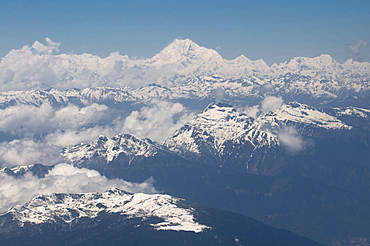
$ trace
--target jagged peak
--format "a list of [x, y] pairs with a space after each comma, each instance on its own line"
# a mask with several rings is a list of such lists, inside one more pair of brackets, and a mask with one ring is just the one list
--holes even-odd
[[133, 193], [125, 191], [125, 190], [120, 189], [116, 187], [112, 187], [108, 189], [104, 192], [110, 194], [124, 195], [125, 194], [132, 195]]
[[244, 55], [241, 55], [239, 56], [232, 60], [232, 61], [239, 62], [251, 62], [251, 60]]
[[[307, 57], [296, 57], [289, 61], [288, 63], [296, 63], [299, 65], [317, 65], [324, 66], [336, 64], [338, 63], [329, 55], [327, 54], [320, 54], [322, 55], [313, 58]], [[315, 63], [317, 64], [312, 64]]]
[[167, 46], [158, 54], [155, 56], [167, 54], [169, 53], [174, 54], [178, 54], [185, 55], [189, 54], [189, 53], [201, 48], [206, 49], [206, 48], [200, 46], [191, 40], [189, 39], [185, 39], [183, 40], [179, 39], [175, 39], [172, 43]]
[[269, 67], [266, 62], [262, 59], [252, 60], [245, 56], [245, 55], [241, 55], [237, 57], [236, 58], [231, 60], [231, 62], [241, 63], [245, 63], [250, 64], [250, 63], [260, 65], [258, 66], [263, 66], [267, 68], [269, 68]]
[[188, 38], [185, 39], [176, 39], [169, 45], [166, 47], [172, 47], [177, 48], [188, 49], [192, 47], [197, 48], [201, 47], [190, 39]]
[[183, 40], [179, 39], [175, 39], [171, 44], [166, 47], [159, 53], [150, 59], [150, 62], [159, 65], [169, 64], [173, 63], [177, 63], [181, 61], [185, 58], [186, 59], [190, 59], [213, 60], [224, 60], [221, 56], [217, 51], [200, 46], [188, 38]]
[[108, 141], [108, 137], [107, 137], [104, 135], [100, 135], [92, 142], [95, 144], [104, 143]]
[[285, 105], [288, 105], [294, 108], [301, 107], [305, 108], [309, 107], [312, 108], [306, 104], [301, 103], [297, 101], [290, 101], [292, 102], [289, 102]]
[[108, 137], [104, 135], [100, 135], [96, 138], [94, 142], [97, 141], [103, 141], [105, 142], [109, 140], [109, 139], [113, 140], [126, 139], [135, 139], [140, 140], [140, 139], [131, 134], [124, 133], [126, 134], [117, 134], [110, 138], [108, 138]]
[[101, 135], [99, 137], [89, 144], [83, 144], [77, 145], [64, 149], [62, 155], [66, 158], [67, 162], [74, 162], [76, 163], [84, 159], [91, 159], [92, 157], [97, 155], [106, 159], [107, 162], [111, 161], [122, 153], [123, 153], [129, 156], [143, 156], [147, 157], [155, 155], [160, 148], [161, 147], [154, 143], [149, 139], [142, 139], [138, 138], [133, 135], [129, 134], [117, 134], [111, 138]]
[[222, 102], [212, 102], [214, 103], [210, 103], [202, 112], [205, 112], [213, 110], [228, 109], [229, 112], [230, 110], [234, 112], [236, 112], [236, 111], [233, 107], [232, 105]]
[[347, 125], [343, 122], [337, 118], [329, 115], [314, 107], [301, 103], [293, 101], [286, 104], [282, 104], [280, 107], [275, 110], [267, 112], [259, 117], [256, 122], [268, 122], [272, 125], [275, 125], [279, 122], [284, 125], [284, 122], [294, 122], [294, 123], [310, 125], [317, 128], [332, 129], [344, 129], [349, 130], [353, 128]]

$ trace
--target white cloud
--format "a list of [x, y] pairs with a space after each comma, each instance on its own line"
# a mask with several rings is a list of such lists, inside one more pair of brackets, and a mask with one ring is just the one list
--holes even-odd
[[8, 142], [4, 142], [0, 143], [0, 161], [4, 163], [7, 166], [12, 166], [25, 165], [37, 163], [42, 163], [53, 164], [57, 163], [61, 161], [59, 154], [60, 148], [56, 146], [40, 141], [36, 141], [32, 139], [24, 138], [22, 139], [16, 139]]
[[60, 109], [56, 109], [46, 103], [44, 103], [39, 107], [31, 105], [23, 105], [11, 106], [4, 109], [0, 110], [0, 131], [11, 133], [18, 136], [27, 137], [31, 136], [34, 134], [46, 133], [57, 129], [59, 130], [78, 129], [82, 127], [97, 124], [103, 120], [110, 117], [108, 116], [110, 112], [108, 107], [104, 105], [93, 104], [80, 108], [74, 105], [70, 105]]
[[82, 169], [76, 168], [70, 165], [64, 164], [59, 164], [54, 167], [44, 178], [40, 178], [33, 176], [29, 173], [20, 178], [16, 178], [0, 172], [0, 212], [3, 212], [11, 207], [15, 205], [22, 204], [28, 201], [37, 195], [41, 195], [55, 193], [74, 193], [97, 192], [102, 192], [112, 187], [116, 187], [131, 192], [156, 193], [157, 192], [153, 185], [154, 179], [149, 179], [142, 183], [133, 183], [118, 179], [107, 179], [106, 177], [102, 176], [96, 171], [82, 168]]
[[124, 110], [113, 110], [104, 105], [100, 105], [95, 103], [82, 107], [71, 105], [61, 108], [54, 108], [47, 103], [43, 104], [39, 107], [31, 105], [23, 105], [11, 106], [4, 109], [0, 109], [0, 132], [6, 134], [7, 140], [0, 143], [0, 162], [4, 166], [26, 165], [36, 163], [51, 164], [60, 163], [59, 155], [60, 149], [80, 143], [88, 143], [94, 140], [97, 136], [102, 135], [109, 137], [119, 134], [128, 133], [132, 134], [140, 138], [150, 138], [157, 141], [162, 141], [194, 116], [181, 104], [157, 100], [153, 100], [139, 110], [132, 112], [127, 118], [123, 118]]
[[359, 40], [355, 42], [351, 44], [350, 44], [347, 46], [350, 51], [355, 55], [358, 55], [360, 53], [361, 49], [362, 49], [368, 46], [369, 44], [370, 43], [364, 40]]
[[49, 87], [59, 80], [58, 76], [58, 72], [61, 66], [57, 62], [53, 53], [57, 52], [60, 44], [52, 41], [48, 38], [46, 38], [46, 44], [43, 44], [37, 41], [31, 46], [27, 45], [20, 49], [11, 51], [0, 61], [0, 87], [1, 91], [31, 89]]
[[217, 88], [213, 90], [212, 90], [211, 94], [215, 99], [217, 101], [222, 101], [225, 97], [225, 92], [223, 88], [217, 87], [219, 88]]
[[255, 105], [253, 106], [248, 106], [243, 108], [239, 108], [238, 111], [241, 112], [245, 113], [246, 115], [250, 117], [257, 118], [258, 114], [259, 116], [260, 111], [260, 107], [259, 105]]
[[290, 126], [291, 127], [285, 127], [280, 130], [277, 136], [279, 141], [289, 152], [293, 153], [297, 153], [303, 150], [307, 147], [308, 147], [312, 144], [310, 140], [308, 140], [304, 139], [294, 127]]
[[102, 135], [110, 137], [119, 133], [113, 129], [108, 126], [96, 126], [90, 127], [82, 128], [78, 130], [70, 129], [64, 131], [56, 130], [52, 132], [47, 134], [44, 138], [49, 145], [53, 145], [57, 146], [61, 148], [71, 146], [80, 143], [88, 143], [94, 140], [97, 136]]
[[[33, 45], [30, 47], [32, 51], [37, 54], [52, 54], [58, 52], [59, 52], [59, 46], [62, 44], [55, 42], [53, 42], [50, 38], [46, 37], [45, 40], [47, 44], [48, 45], [43, 44], [38, 41], [35, 41]], [[25, 47], [27, 47], [26, 45]]]
[[21, 134], [24, 136], [28, 136], [31, 134], [43, 132], [47, 131], [51, 127], [49, 121], [53, 117], [54, 111], [51, 106], [47, 104], [44, 104], [40, 107], [28, 105], [24, 105], [14, 106], [8, 107], [0, 111], [0, 131], [8, 132], [14, 134]]
[[74, 105], [69, 105], [63, 108], [54, 108], [46, 103], [39, 107], [31, 105], [21, 105], [13, 106], [0, 110], [0, 131], [7, 134], [9, 140], [0, 143], [0, 161], [6, 166], [24, 165], [37, 163], [54, 164], [59, 162], [59, 152], [62, 148], [83, 142], [87, 143], [95, 139], [98, 135], [103, 134], [107, 136], [112, 136], [122, 132], [116, 132], [122, 129], [123, 121], [116, 120], [113, 126], [111, 120], [117, 118], [120, 111], [109, 110], [107, 106], [103, 105], [93, 104], [83, 107], [78, 107]]
[[129, 133], [134, 135], [140, 138], [149, 138], [153, 140], [161, 142], [162, 141], [176, 130], [187, 122], [195, 116], [191, 113], [189, 113], [183, 105], [179, 103], [173, 103], [165, 101], [154, 99], [146, 106], [137, 111], [132, 112], [125, 120], [122, 132]]
[[82, 126], [99, 123], [103, 119], [109, 114], [109, 109], [107, 106], [94, 103], [93, 104], [80, 108], [74, 105], [70, 105], [66, 107], [60, 109], [56, 111], [54, 117], [50, 121], [60, 129], [77, 129]]
[[273, 111], [277, 109], [283, 104], [283, 100], [282, 97], [266, 96], [262, 102], [260, 107], [262, 112], [264, 112]]
[[[91, 54], [83, 54], [79, 55], [73, 54], [56, 54], [59, 50], [60, 43], [54, 42], [49, 38], [46, 38], [46, 44], [36, 41], [31, 46], [26, 45], [19, 49], [11, 50], [0, 62], [0, 91], [19, 90], [56, 88], [60, 89], [83, 88], [101, 86], [128, 86], [137, 87], [145, 85], [152, 80], [152, 74], [148, 74], [144, 79], [143, 75], [143, 71], [136, 65], [139, 61], [130, 60], [127, 56], [122, 56], [118, 52], [114, 52], [106, 58], [102, 58]], [[160, 72], [152, 71], [158, 77]]]

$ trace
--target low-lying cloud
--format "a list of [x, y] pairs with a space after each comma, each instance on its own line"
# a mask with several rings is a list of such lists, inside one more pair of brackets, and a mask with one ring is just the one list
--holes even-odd
[[133, 183], [125, 181], [121, 179], [107, 179], [106, 177], [102, 176], [96, 171], [82, 168], [83, 169], [77, 168], [67, 164], [58, 164], [43, 178], [34, 177], [31, 173], [26, 173], [23, 177], [15, 178], [4, 173], [0, 172], [0, 212], [3, 212], [15, 205], [19, 205], [24, 203], [36, 196], [54, 193], [75, 193], [98, 192], [102, 192], [110, 188], [115, 187], [122, 189], [129, 192], [157, 193], [157, 190], [153, 187], [154, 180], [151, 178], [142, 183]]
[[57, 107], [53, 107], [49, 104], [45, 103], [40, 106], [28, 105], [20, 105], [10, 106], [0, 110], [0, 135], [4, 135], [2, 141], [0, 139], [0, 165], [5, 166], [10, 166], [25, 165], [37, 163], [52, 164], [60, 163], [61, 159], [59, 153], [61, 149], [70, 146], [81, 143], [88, 143], [96, 139], [97, 136], [102, 135], [109, 137], [119, 134], [129, 133], [141, 138], [149, 138], [153, 140], [161, 142], [189, 120], [193, 118], [193, 113], [189, 112], [186, 107], [179, 103], [174, 103], [155, 99], [149, 102], [141, 108], [130, 113], [129, 108], [125, 109], [112, 109], [107, 106], [94, 103], [81, 107], [71, 104], [61, 108]]
[[182, 104], [178, 103], [173, 103], [165, 101], [154, 99], [146, 106], [137, 111], [133, 111], [125, 120], [123, 128], [123, 132], [132, 134], [140, 138], [149, 138], [156, 141], [161, 142], [165, 140], [168, 136], [183, 125], [194, 117], [193, 113], [187, 111], [187, 110]]
[[16, 136], [25, 137], [25, 136], [29, 137], [33, 135], [47, 132], [54, 129], [58, 129], [63, 131], [69, 129], [78, 129], [85, 126], [99, 123], [106, 118], [110, 111], [107, 106], [103, 105], [93, 104], [80, 108], [74, 105], [69, 105], [60, 109], [54, 109], [49, 103], [43, 103], [40, 107], [31, 105], [23, 105], [11, 106], [4, 109], [0, 110], [0, 131], [7, 132]]
[[283, 104], [283, 100], [282, 97], [268, 96], [266, 96], [262, 102], [260, 108], [261, 111], [264, 112], [273, 111], [277, 109]]
[[110, 136], [117, 134], [117, 129], [122, 127], [123, 122], [116, 122], [117, 126], [112, 127], [111, 122], [112, 117], [118, 117], [105, 105], [92, 104], [84, 107], [78, 107], [74, 105], [69, 105], [63, 108], [53, 108], [49, 103], [44, 103], [40, 107], [32, 105], [21, 105], [11, 106], [0, 110], [0, 133], [5, 134], [7, 140], [3, 139], [0, 143], [0, 163], [4, 166], [12, 166], [34, 164], [34, 163], [55, 164], [61, 161], [59, 154], [61, 148], [66, 147], [83, 142], [87, 143], [95, 139], [98, 135], [103, 134]]
[[59, 154], [60, 148], [57, 146], [40, 141], [35, 141], [37, 140], [26, 138], [21, 139], [16, 139], [8, 142], [4, 142], [0, 143], [0, 160], [4, 166], [12, 166], [25, 165], [37, 163], [55, 164], [62, 161]]
[[297, 153], [303, 150], [311, 145], [311, 141], [303, 138], [295, 128], [291, 126], [281, 128], [277, 135], [278, 139], [282, 146], [284, 146], [289, 152], [293, 153]]
[[261, 113], [265, 113], [269, 111], [274, 111], [278, 109], [283, 103], [283, 101], [282, 97], [278, 97], [267, 95], [262, 101], [260, 105], [249, 106], [239, 109], [242, 112], [249, 116], [254, 118], [258, 117]]

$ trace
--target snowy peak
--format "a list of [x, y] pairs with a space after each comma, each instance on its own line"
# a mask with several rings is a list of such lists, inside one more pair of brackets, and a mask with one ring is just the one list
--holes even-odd
[[[251, 151], [264, 147], [282, 146], [279, 138], [279, 134], [289, 127], [293, 127], [295, 131], [299, 134], [311, 136], [313, 130], [349, 130], [353, 128], [338, 119], [310, 106], [296, 102], [280, 105], [276, 110], [263, 113], [256, 118], [251, 118], [244, 114], [238, 112], [231, 106], [226, 104], [220, 103], [211, 104], [202, 112], [198, 116], [176, 132], [163, 143], [170, 149], [184, 157], [191, 156], [191, 158], [204, 155], [214, 155], [220, 157], [229, 155], [228, 151], [235, 151], [235, 148], [244, 148], [244, 154]], [[309, 127], [310, 131], [306, 132]]]
[[183, 65], [195, 63], [199, 63], [207, 61], [214, 62], [218, 60], [221, 61], [224, 59], [214, 50], [205, 48], [198, 45], [189, 39], [181, 40], [177, 39], [174, 41], [159, 53], [152, 58], [151, 57], [151, 61], [153, 65], [162, 66], [168, 64], [183, 63]]
[[[18, 205], [7, 211], [15, 219], [21, 227], [25, 223], [37, 224], [59, 222], [61, 221], [65, 223], [77, 222], [80, 218], [88, 218], [92, 219], [98, 217], [100, 213], [117, 214], [127, 216], [126, 219], [137, 218], [145, 219], [149, 217], [154, 217], [159, 218], [163, 221], [151, 225], [157, 230], [192, 231], [198, 233], [210, 227], [202, 225], [195, 221], [193, 213], [196, 210], [183, 200], [166, 195], [158, 194], [128, 193], [117, 188], [113, 188], [101, 193], [66, 194], [64, 193], [38, 196], [22, 206]], [[181, 206], [177, 205], [181, 202]]]
[[339, 64], [329, 55], [323, 54], [319, 56], [314, 58], [304, 57], [296, 57], [289, 61], [287, 61], [283, 63], [277, 64], [273, 64], [272, 68], [273, 67], [275, 68], [280, 67], [284, 67], [294, 69], [300, 68], [303, 69], [314, 69], [312, 68], [320, 69], [324, 69], [332, 66], [336, 66]]
[[110, 138], [104, 136], [100, 136], [90, 144], [82, 144], [65, 149], [63, 155], [68, 162], [75, 163], [79, 163], [80, 161], [98, 157], [102, 157], [108, 162], [114, 160], [118, 155], [123, 154], [127, 155], [129, 158], [133, 158], [137, 156], [142, 156], [147, 157], [155, 155], [158, 151], [158, 147], [152, 142], [148, 139], [141, 140], [129, 134], [120, 134]]
[[66, 105], [68, 101], [67, 97], [59, 91], [55, 90], [46, 91], [40, 90], [31, 90], [27, 91], [20, 91], [0, 92], [0, 108], [3, 108], [7, 106], [20, 105], [27, 105], [40, 106], [46, 102], [51, 105]]
[[351, 126], [346, 125], [346, 124], [335, 117], [329, 115], [315, 108], [301, 103], [295, 102], [290, 102], [289, 104], [284, 104], [279, 108], [275, 111], [269, 112], [259, 117], [256, 121], [260, 124], [268, 124], [272, 127], [280, 127], [285, 126], [290, 124], [297, 125], [304, 125], [316, 128], [321, 128], [329, 130], [335, 130], [339, 129], [350, 130]]
[[247, 126], [251, 124], [252, 118], [248, 117], [247, 115], [238, 113], [232, 106], [224, 103], [212, 103], [201, 113], [193, 120], [188, 123], [197, 128], [207, 132], [213, 136], [216, 146], [219, 146], [225, 142], [225, 141], [233, 139], [239, 135]]
[[163, 50], [163, 52], [174, 51], [175, 51], [182, 55], [187, 55], [193, 51], [197, 50], [197, 49], [201, 48], [200, 46], [191, 40], [187, 38], [188, 39], [180, 40], [182, 39], [177, 39], [175, 40]]
[[222, 103], [215, 103], [210, 105], [194, 119], [174, 133], [171, 137], [167, 139], [164, 143], [169, 149], [178, 153], [182, 156], [185, 156], [190, 153], [201, 155], [205, 152], [221, 156], [223, 155], [228, 142], [232, 142], [236, 144], [247, 141], [254, 144], [257, 144], [255, 138], [261, 135], [266, 136], [260, 128], [257, 134], [255, 131], [248, 139], [246, 136], [254, 120], [254, 119], [244, 114], [238, 113], [232, 106]]
[[346, 107], [342, 108], [333, 108], [333, 110], [336, 114], [338, 117], [343, 116], [354, 116], [360, 118], [370, 119], [370, 109], [367, 109], [355, 107]]

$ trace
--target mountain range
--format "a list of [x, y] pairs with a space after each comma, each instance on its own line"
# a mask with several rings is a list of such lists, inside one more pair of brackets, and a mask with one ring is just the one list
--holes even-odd
[[14, 207], [0, 217], [0, 245], [149, 245], [200, 245], [321, 245], [311, 240], [296, 235], [290, 232], [273, 228], [249, 218], [228, 212], [203, 207], [168, 195], [154, 194], [128, 193], [119, 189], [113, 188], [101, 193], [67, 194], [55, 194], [39, 196], [24, 205]]
[[[252, 61], [244, 56], [229, 60], [224, 59], [214, 50], [200, 46], [188, 39], [183, 40], [175, 40], [154, 57], [147, 59], [134, 59], [114, 53], [105, 58], [101, 58], [90, 54], [77, 55], [73, 54], [62, 54], [58, 55], [38, 53], [28, 47], [21, 50], [11, 50], [2, 60], [0, 66], [2, 91], [17, 90], [21, 87], [31, 89], [47, 89], [51, 88], [66, 89], [106, 86], [113, 87], [131, 87], [136, 88], [146, 86], [153, 83], [170, 88], [172, 90], [170, 94], [175, 97], [177, 93], [196, 92], [193, 87], [204, 87], [207, 92], [210, 79], [215, 90], [215, 82], [221, 83], [216, 87], [228, 94], [240, 93], [243, 95], [264, 93], [300, 96], [321, 97], [327, 100], [334, 99], [338, 96], [360, 95], [369, 96], [370, 63], [349, 60], [341, 65], [328, 55], [323, 55], [313, 58], [298, 57], [286, 62], [269, 66], [262, 60]], [[199, 93], [194, 93], [199, 97]]]
[[[369, 155], [369, 134], [368, 130], [352, 126], [348, 123], [337, 118], [313, 107], [296, 102], [281, 105], [274, 111], [268, 111], [255, 118], [239, 113], [231, 106], [223, 103], [211, 104], [190, 122], [164, 141], [163, 145], [137, 139], [131, 135], [119, 135], [109, 139], [102, 136], [90, 144], [74, 146], [65, 150], [63, 154], [68, 162], [79, 167], [92, 168], [111, 178], [123, 178], [130, 181], [141, 182], [150, 177], [154, 177], [157, 187], [171, 194], [189, 199], [204, 204], [236, 212], [253, 217], [271, 225], [297, 232], [326, 244], [338, 239], [337, 235], [351, 235], [357, 237], [366, 238], [368, 234], [363, 218], [370, 216], [366, 209], [369, 205], [368, 192], [369, 169], [367, 162]], [[360, 109], [352, 110], [344, 109], [351, 119], [360, 117], [369, 118], [366, 114], [357, 114], [354, 112], [368, 112]], [[325, 226], [317, 227], [317, 219]], [[345, 215], [338, 221], [338, 213]], [[343, 227], [335, 229], [338, 222]], [[366, 139], [361, 142], [356, 136]], [[132, 144], [139, 145], [133, 149]], [[339, 111], [334, 111], [339, 116]]]
[[[370, 64], [349, 60], [341, 65], [328, 55], [311, 58], [299, 57], [286, 62], [269, 66], [262, 60], [252, 61], [244, 56], [227, 61], [214, 50], [199, 46], [190, 40], [176, 40], [155, 56], [148, 59], [134, 59], [114, 53], [105, 58], [89, 55], [39, 53], [29, 47], [9, 52], [0, 62], [0, 156], [2, 163], [1, 175], [17, 180], [33, 176], [42, 179], [52, 171], [55, 163], [34, 162], [21, 166], [21, 158], [31, 156], [53, 154], [52, 159], [67, 163], [82, 170], [96, 170], [108, 180], [123, 179], [129, 182], [143, 182], [151, 178], [159, 194], [132, 193], [116, 188], [96, 193], [57, 193], [37, 196], [26, 204], [19, 204], [0, 215], [0, 245], [99, 245], [103, 244], [118, 245], [123, 241], [136, 245], [190, 245], [320, 245], [367, 245], [370, 239], [370, 191], [370, 127]], [[159, 140], [136, 134], [138, 128], [148, 135], [162, 125]], [[126, 121], [135, 118], [129, 129]], [[20, 163], [12, 167], [6, 161], [16, 162]]]

